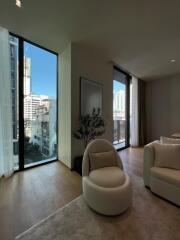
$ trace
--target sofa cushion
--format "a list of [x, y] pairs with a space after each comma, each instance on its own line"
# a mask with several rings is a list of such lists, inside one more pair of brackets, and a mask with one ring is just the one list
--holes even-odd
[[178, 144], [162, 144], [156, 143], [154, 144], [155, 154], [155, 161], [154, 166], [157, 167], [165, 167], [180, 170], [180, 145]]
[[90, 169], [93, 170], [104, 167], [109, 167], [117, 165], [116, 162], [115, 150], [110, 150], [112, 151], [103, 152], [93, 153], [89, 153], [90, 163]]
[[151, 170], [151, 175], [161, 180], [177, 186], [178, 187], [180, 187], [180, 170], [170, 169], [166, 168], [152, 167]]
[[97, 185], [102, 187], [109, 188], [117, 187], [122, 185], [125, 181], [125, 175], [123, 171], [118, 167], [104, 167], [106, 168], [101, 168], [91, 171], [89, 175], [90, 180]]
[[180, 139], [170, 138], [162, 136], [160, 138], [160, 143], [165, 144], [180, 144]]

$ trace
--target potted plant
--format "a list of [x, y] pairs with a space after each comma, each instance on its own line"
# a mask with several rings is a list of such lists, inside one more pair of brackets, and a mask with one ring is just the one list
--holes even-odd
[[[97, 137], [102, 135], [105, 131], [105, 123], [101, 115], [100, 114], [100, 109], [98, 108], [99, 109], [94, 108], [91, 115], [90, 114], [86, 114], [86, 115], [80, 117], [80, 125], [78, 129], [74, 134], [74, 136], [76, 139], [81, 140], [83, 141], [84, 149], [85, 149], [89, 142]], [[78, 157], [75, 159], [74, 170], [81, 174], [82, 168], [82, 156], [80, 157]]]

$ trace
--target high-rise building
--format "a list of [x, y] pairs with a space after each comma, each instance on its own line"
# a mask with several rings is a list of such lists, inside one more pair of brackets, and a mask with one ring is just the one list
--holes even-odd
[[121, 117], [121, 119], [125, 118], [125, 92], [124, 90], [120, 90], [114, 94], [113, 103], [113, 112], [115, 116], [113, 117], [116, 117], [120, 119]]
[[26, 57], [24, 57], [24, 96], [30, 95], [31, 93], [31, 59]]
[[32, 122], [32, 140], [31, 140], [34, 144], [38, 144], [40, 148], [41, 153], [45, 156], [48, 157], [53, 157], [56, 151], [56, 103], [55, 99], [49, 98], [50, 99], [46, 99], [42, 100], [42, 105], [37, 108], [36, 113], [36, 120]]
[[42, 95], [36, 95], [30, 94], [26, 96], [24, 96], [24, 116], [25, 130], [25, 134], [26, 136], [31, 138], [32, 136], [32, 127], [33, 123], [32, 122], [36, 120], [37, 116], [37, 109], [42, 106], [44, 105], [44, 101], [47, 100], [48, 100], [48, 96]]

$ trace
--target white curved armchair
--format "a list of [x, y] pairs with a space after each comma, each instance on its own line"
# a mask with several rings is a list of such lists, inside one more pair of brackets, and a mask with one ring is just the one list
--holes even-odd
[[117, 152], [114, 148], [112, 144], [106, 140], [102, 139], [96, 139], [89, 143], [85, 151], [83, 159], [82, 173], [83, 179], [83, 192], [84, 198], [88, 205], [97, 212], [106, 215], [116, 215], [121, 213], [126, 210], [129, 206], [131, 202], [132, 196], [132, 190], [130, 180], [128, 175], [123, 172], [123, 167], [122, 162]]

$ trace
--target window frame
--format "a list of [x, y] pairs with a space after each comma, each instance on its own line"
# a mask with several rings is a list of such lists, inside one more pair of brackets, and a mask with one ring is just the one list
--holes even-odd
[[57, 53], [42, 46], [23, 37], [9, 31], [9, 35], [18, 38], [19, 45], [18, 52], [18, 80], [19, 82], [18, 87], [19, 95], [18, 99], [19, 105], [18, 107], [19, 111], [18, 118], [19, 116], [19, 140], [18, 138], [19, 146], [19, 154], [18, 152], [19, 160], [19, 169], [14, 171], [21, 171], [32, 168], [50, 163], [56, 161], [58, 161], [58, 147], [57, 149], [57, 157], [49, 160], [43, 160], [39, 162], [33, 164], [28, 166], [25, 167], [24, 154], [24, 42], [26, 42], [34, 46], [44, 50], [52, 54], [56, 55], [57, 59], [56, 64], [57, 68], [56, 73], [56, 140], [57, 138], [56, 145], [58, 146], [58, 95], [58, 71], [59, 57], [58, 53]]
[[[131, 79], [132, 79], [131, 75], [126, 72], [120, 68], [114, 65], [113, 68], [114, 69], [120, 72], [126, 76], [127, 83], [126, 84], [126, 105], [125, 114], [127, 119], [125, 120], [127, 121], [126, 125], [126, 129], [125, 131], [126, 133], [125, 138], [126, 136], [125, 142], [125, 146], [123, 147], [116, 148], [117, 151], [123, 150], [130, 147], [130, 87]], [[113, 125], [113, 140], [114, 138], [114, 124]], [[113, 82], [114, 80], [118, 81], [119, 80], [114, 79], [114, 75], [113, 78]], [[114, 119], [113, 122], [114, 123]]]

